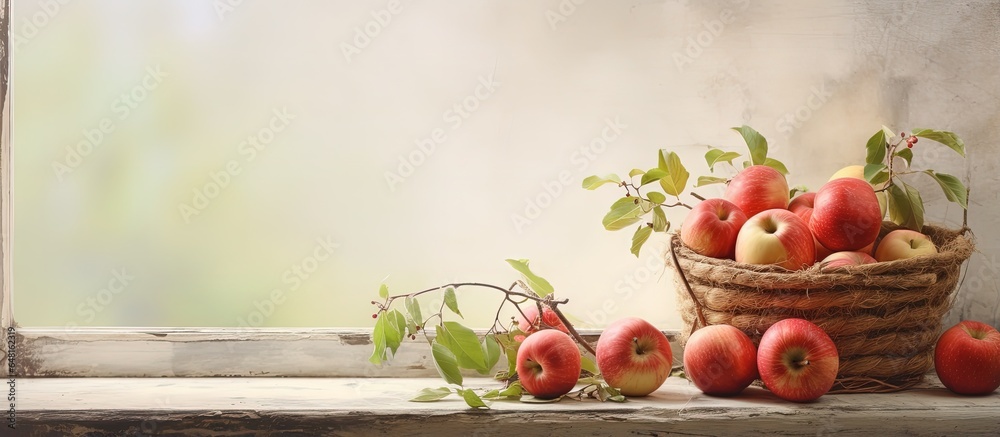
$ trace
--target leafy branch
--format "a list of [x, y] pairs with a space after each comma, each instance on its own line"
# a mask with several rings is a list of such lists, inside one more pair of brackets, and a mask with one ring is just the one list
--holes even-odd
[[[378, 310], [373, 316], [376, 320], [372, 338], [374, 349], [369, 361], [375, 365], [380, 365], [393, 357], [405, 338], [415, 340], [421, 334], [430, 346], [435, 367], [441, 377], [458, 388], [443, 387], [423, 389], [412, 401], [435, 401], [454, 393], [462, 397], [471, 408], [490, 408], [485, 400], [508, 399], [521, 399], [523, 390], [517, 381], [516, 364], [517, 349], [526, 333], [520, 330], [513, 321], [507, 326], [500, 322], [500, 315], [505, 304], [512, 304], [523, 319], [533, 323], [533, 330], [554, 328], [545, 322], [543, 309], [551, 310], [574, 339], [590, 356], [582, 356], [582, 375], [591, 386], [597, 380], [598, 370], [592, 357], [596, 355], [595, 349], [579, 334], [558, 306], [568, 303], [568, 299], [555, 299], [553, 285], [530, 270], [528, 260], [506, 260], [523, 277], [507, 288], [479, 282], [459, 282], [446, 284], [407, 294], [390, 295], [386, 283], [379, 286], [379, 299], [371, 302]], [[446, 309], [462, 318], [455, 291], [471, 287], [481, 288], [501, 293], [503, 297], [491, 327], [481, 340], [474, 331], [457, 322], [445, 320]], [[493, 390], [480, 394], [464, 386], [462, 369], [473, 370], [485, 376], [498, 364], [501, 355], [507, 356], [507, 369], [494, 374], [496, 378], [506, 381], [503, 390]], [[417, 298], [433, 292], [443, 292], [442, 302], [433, 314], [426, 315]], [[605, 384], [587, 393], [604, 400], [618, 401], [621, 394]], [[531, 320], [520, 307], [526, 303], [534, 304], [538, 311], [536, 320]], [[436, 322], [432, 336], [426, 328], [432, 321]], [[403, 310], [394, 308], [401, 301]]]
[[[957, 177], [929, 169], [918, 171], [912, 169], [914, 156], [912, 150], [921, 138], [927, 139], [946, 146], [962, 156], [966, 157], [966, 149], [963, 141], [955, 134], [951, 132], [929, 129], [915, 129], [909, 134], [901, 132], [898, 136], [885, 125], [868, 140], [866, 147], [866, 164], [864, 168], [864, 177], [877, 188], [876, 191], [887, 193], [887, 208], [890, 220], [899, 225], [919, 232], [923, 227], [925, 210], [923, 200], [918, 190], [913, 186], [904, 182], [902, 176], [917, 173], [926, 174], [939, 184], [948, 200], [961, 206], [964, 210], [968, 209], [968, 189]], [[900, 171], [896, 163], [897, 159], [905, 166], [905, 170]]]
[[[641, 248], [655, 232], [669, 232], [671, 224], [667, 219], [663, 208], [681, 207], [693, 209], [679, 197], [687, 190], [690, 174], [676, 153], [665, 149], [659, 149], [657, 157], [657, 166], [648, 170], [634, 169], [628, 173], [630, 179], [624, 180], [613, 174], [602, 176], [589, 176], [583, 180], [582, 187], [591, 191], [608, 183], [625, 189], [625, 195], [614, 202], [602, 220], [605, 229], [615, 231], [640, 223], [632, 238], [631, 252], [638, 257]], [[743, 169], [752, 165], [768, 165], [787, 176], [788, 171], [783, 163], [768, 156], [768, 145], [766, 139], [750, 126], [743, 126], [731, 128], [741, 135], [748, 147], [748, 159], [742, 162]], [[733, 161], [742, 157], [740, 153], [710, 147], [705, 156], [710, 172], [714, 173], [716, 166], [725, 162], [739, 172]], [[713, 176], [699, 176], [694, 187], [730, 182], [728, 178]], [[699, 200], [705, 200], [699, 194], [690, 191], [689, 195]], [[662, 191], [648, 189], [649, 185], [656, 183]], [[804, 191], [803, 187], [795, 189]], [[668, 202], [668, 196], [673, 198]], [[634, 181], [638, 176], [639, 182]]]

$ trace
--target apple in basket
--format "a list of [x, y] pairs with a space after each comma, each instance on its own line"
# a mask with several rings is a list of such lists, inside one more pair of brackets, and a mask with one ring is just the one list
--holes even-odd
[[688, 339], [683, 355], [683, 361], [685, 372], [689, 380], [705, 394], [720, 396], [732, 396], [740, 393], [758, 377], [757, 362], [757, 350], [751, 339], [742, 331], [730, 325], [711, 325], [697, 330]]
[[783, 209], [788, 206], [789, 198], [789, 190], [786, 178], [778, 171], [770, 167], [762, 165], [752, 165], [739, 173], [730, 181], [725, 190], [723, 198], [737, 206], [750, 218], [760, 212], [771, 209]]
[[905, 229], [898, 229], [887, 234], [880, 242], [875, 253], [875, 258], [881, 262], [891, 261], [911, 258], [917, 256], [937, 253], [937, 249], [934, 243], [928, 236], [916, 231]]
[[832, 254], [821, 261], [820, 264], [821, 271], [829, 271], [838, 267], [853, 266], [874, 263], [878, 261], [870, 255], [864, 252], [859, 252], [846, 251]]
[[747, 220], [746, 214], [735, 204], [720, 198], [714, 198], [703, 201], [695, 206], [687, 215], [680, 230], [680, 237], [685, 246], [697, 253], [708, 257], [734, 259], [735, 246], [737, 237], [741, 228]]
[[856, 251], [864, 248], [875, 241], [881, 228], [882, 216], [874, 190], [869, 183], [863, 180], [851, 178], [839, 178], [826, 183], [816, 193], [809, 227], [820, 244], [834, 252], [845, 251]]
[[735, 253], [735, 260], [742, 263], [759, 264], [774, 264], [790, 270], [798, 270], [811, 266], [815, 261], [815, 247], [813, 237], [807, 225], [795, 214], [784, 209], [770, 209], [762, 212], [750, 218], [744, 225], [738, 234]]
[[[789, 202], [788, 210], [799, 216], [808, 227], [811, 220], [816, 192], [809, 192], [798, 195]], [[815, 260], [822, 260], [833, 253], [815, 240], [813, 235], [815, 248]]]
[[761, 380], [769, 390], [782, 399], [797, 402], [808, 402], [817, 399], [830, 390], [835, 382], [839, 367], [839, 356], [834, 342], [820, 327], [804, 319], [791, 318], [779, 321], [766, 330], [759, 343], [757, 355], [757, 364]]

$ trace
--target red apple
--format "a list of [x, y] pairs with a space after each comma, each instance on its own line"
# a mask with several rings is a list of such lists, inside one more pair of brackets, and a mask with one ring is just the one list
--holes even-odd
[[581, 357], [580, 352], [576, 344], [568, 334], [554, 329], [546, 329], [534, 333], [526, 338], [517, 350], [516, 369], [522, 387], [535, 397], [542, 399], [551, 399], [559, 397], [571, 391], [575, 386], [580, 376], [581, 368]]
[[867, 181], [851, 178], [839, 178], [826, 183], [816, 193], [812, 215], [809, 226], [818, 241], [825, 247], [835, 252], [844, 251], [857, 251], [874, 242], [880, 232], [882, 215], [879, 208], [878, 200], [872, 187]]
[[544, 316], [539, 321], [537, 306], [533, 304], [527, 305], [522, 309], [523, 315], [518, 314], [518, 325], [520, 330], [526, 334], [530, 334], [536, 331], [536, 326], [540, 326], [543, 328], [549, 327], [557, 329], [568, 334], [568, 330], [553, 310], [547, 306], [543, 306], [542, 315]]
[[826, 271], [845, 266], [855, 266], [865, 264], [875, 263], [878, 261], [868, 254], [860, 251], [846, 251], [832, 254], [821, 261], [820, 265], [821, 271]]
[[725, 190], [723, 198], [733, 203], [745, 213], [747, 217], [751, 218], [759, 212], [771, 209], [783, 209], [788, 206], [789, 198], [789, 189], [785, 177], [778, 171], [770, 167], [762, 165], [753, 165], [738, 173], [730, 182]]
[[631, 317], [616, 321], [605, 328], [599, 339], [596, 350], [596, 363], [603, 377], [608, 384], [619, 389], [624, 396], [645, 396], [659, 388], [670, 374], [672, 366], [672, 353], [669, 341], [665, 335], [653, 325], [642, 319]]
[[[841, 178], [853, 178], [867, 181], [864, 176], [864, 166], [860, 165], [852, 165], [843, 168], [834, 173], [831, 177], [830, 180]], [[882, 217], [884, 217], [887, 210], [887, 196], [884, 191], [876, 192], [876, 194], [878, 200]]]
[[928, 236], [916, 231], [905, 229], [899, 229], [890, 232], [882, 238], [875, 252], [875, 257], [878, 261], [883, 262], [911, 258], [917, 256], [937, 253], [937, 249], [934, 243]]
[[839, 356], [834, 342], [820, 327], [806, 320], [793, 318], [779, 321], [766, 330], [759, 343], [757, 362], [761, 380], [769, 390], [782, 399], [797, 402], [807, 402], [817, 399], [830, 390], [835, 382], [839, 367]]
[[723, 199], [716, 198], [706, 200], [698, 204], [687, 214], [680, 231], [680, 238], [683, 243], [697, 253], [708, 257], [733, 259], [736, 239], [740, 229], [748, 218], [741, 209], [732, 203]]
[[771, 209], [760, 213], [750, 218], [741, 229], [737, 238], [735, 257], [736, 262], [755, 264], [775, 264], [790, 270], [800, 270], [815, 263], [815, 247], [813, 237], [805, 223], [795, 214], [783, 209]]
[[697, 330], [691, 335], [684, 349], [683, 362], [686, 375], [700, 390], [709, 395], [728, 396], [739, 394], [758, 377], [756, 347], [748, 336], [740, 330], [730, 325], [712, 325]]
[[[816, 193], [815, 192], [804, 193], [794, 198], [790, 203], [788, 209], [800, 217], [807, 226], [810, 224], [813, 210], [814, 201]], [[816, 260], [821, 260], [834, 253], [826, 248], [816, 240], [814, 235], [815, 257]]]
[[1000, 386], [1000, 333], [996, 328], [981, 322], [967, 320], [961, 322], [944, 332], [939, 339], [935, 351], [935, 368], [940, 380], [947, 388], [956, 393], [968, 395], [983, 395], [991, 393]]

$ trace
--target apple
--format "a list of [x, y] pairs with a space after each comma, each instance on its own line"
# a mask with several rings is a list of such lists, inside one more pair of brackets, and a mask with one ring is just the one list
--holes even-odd
[[873, 263], [878, 261], [870, 255], [862, 251], [845, 251], [832, 254], [821, 261], [820, 265], [821, 271], [828, 271], [839, 267], [850, 266], [854, 266]]
[[554, 329], [545, 329], [528, 336], [519, 347], [516, 359], [516, 370], [522, 387], [535, 397], [541, 399], [554, 399], [566, 394], [574, 388], [580, 376], [582, 363], [580, 352], [576, 344], [568, 334]]
[[762, 165], [752, 165], [739, 173], [730, 181], [725, 190], [723, 198], [733, 203], [745, 213], [747, 217], [751, 218], [759, 212], [771, 209], [783, 209], [788, 206], [789, 198], [789, 190], [787, 181], [781, 173], [770, 167]]
[[[543, 317], [539, 321], [538, 313], [538, 309], [535, 304], [525, 306], [522, 310], [523, 314], [518, 313], [518, 325], [520, 330], [526, 334], [530, 334], [538, 330], [534, 327], [541, 325], [542, 329], [548, 326], [559, 330], [568, 334], [568, 330], [555, 312], [550, 308], [544, 305], [542, 312]], [[543, 322], [543, 325], [538, 322]]]
[[720, 198], [706, 200], [698, 204], [687, 214], [680, 231], [680, 238], [683, 243], [697, 253], [708, 257], [733, 259], [736, 239], [740, 229], [747, 220], [746, 214], [735, 204]]
[[[799, 195], [791, 200], [788, 209], [800, 217], [808, 226], [811, 220], [814, 202], [816, 193], [812, 192], [808, 192]], [[834, 253], [823, 246], [816, 240], [814, 235], [815, 257], [816, 260], [821, 260]]]
[[800, 270], [815, 263], [815, 247], [813, 237], [807, 225], [795, 214], [783, 209], [770, 209], [762, 212], [750, 218], [744, 225], [738, 234], [735, 253], [735, 260], [742, 263], [759, 264], [775, 264], [790, 270]]
[[758, 377], [756, 347], [748, 336], [742, 331], [730, 325], [710, 325], [694, 332], [688, 340], [683, 353], [683, 362], [686, 375], [695, 385], [706, 394], [720, 396], [732, 396], [740, 393]]
[[809, 226], [818, 241], [825, 247], [835, 252], [844, 251], [856, 251], [874, 242], [878, 236], [881, 226], [882, 217], [874, 190], [866, 181], [850, 178], [840, 178], [826, 183], [816, 193], [812, 215]]
[[839, 356], [834, 342], [820, 327], [804, 319], [791, 318], [779, 321], [766, 330], [759, 343], [757, 355], [757, 364], [761, 380], [770, 391], [782, 399], [797, 402], [808, 402], [819, 398], [833, 387], [839, 370]]
[[[864, 176], [864, 166], [860, 165], [852, 165], [843, 168], [834, 173], [829, 180], [831, 181], [835, 179], [844, 178], [853, 178], [867, 181]], [[878, 200], [882, 217], [884, 217], [887, 209], [887, 196], [885, 192], [876, 192], [876, 196]]]
[[917, 256], [937, 253], [937, 249], [934, 243], [928, 236], [916, 231], [905, 229], [899, 229], [890, 232], [882, 238], [875, 252], [875, 258], [880, 262], [898, 260], [911, 258]]
[[609, 385], [618, 389], [624, 396], [645, 396], [659, 388], [670, 374], [672, 367], [672, 353], [669, 341], [663, 333], [650, 323], [640, 318], [631, 317], [618, 320], [607, 326], [599, 338], [596, 350], [596, 363], [604, 379]]
[[965, 320], [946, 330], [939, 338], [935, 351], [935, 368], [941, 382], [949, 389], [955, 393], [969, 395], [983, 395], [991, 393], [1000, 386], [1000, 332], [995, 328], [982, 322]]

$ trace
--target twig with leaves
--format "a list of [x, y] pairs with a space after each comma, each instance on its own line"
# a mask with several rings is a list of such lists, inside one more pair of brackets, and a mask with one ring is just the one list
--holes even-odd
[[[512, 304], [524, 319], [536, 324], [534, 330], [554, 328], [546, 324], [543, 310], [548, 309], [554, 313], [587, 355], [582, 356], [581, 382], [587, 387], [563, 397], [591, 397], [602, 400], [623, 401], [621, 394], [601, 380], [594, 359], [595, 349], [579, 334], [558, 306], [568, 303], [568, 299], [556, 299], [551, 283], [531, 271], [528, 261], [508, 259], [508, 263], [521, 274], [522, 279], [505, 288], [496, 285], [476, 282], [450, 283], [407, 294], [390, 295], [387, 284], [380, 285], [379, 299], [371, 302], [378, 310], [373, 316], [376, 320], [373, 336], [374, 351], [368, 361], [379, 366], [394, 356], [405, 338], [416, 339], [418, 334], [422, 334], [430, 347], [435, 368], [447, 384], [458, 386], [423, 389], [411, 401], [436, 401], [454, 393], [462, 397], [471, 408], [489, 408], [489, 400], [521, 400], [527, 402], [543, 402], [526, 395], [517, 379], [516, 366], [517, 351], [521, 340], [527, 333], [521, 331], [513, 320], [508, 327], [499, 321], [504, 304]], [[491, 327], [482, 339], [471, 329], [455, 321], [445, 320], [445, 308], [459, 317], [463, 317], [459, 309], [456, 290], [472, 287], [484, 288], [502, 293], [503, 297]], [[504, 388], [479, 393], [465, 386], [461, 369], [473, 370], [485, 376], [496, 367], [502, 354], [507, 358], [507, 367], [493, 376], [505, 382]], [[433, 292], [443, 292], [442, 303], [435, 313], [425, 317], [417, 297]], [[530, 301], [538, 310], [537, 320], [532, 321], [519, 306]], [[432, 321], [437, 321], [432, 336], [426, 328]], [[392, 307], [399, 301], [403, 302], [403, 311]], [[519, 286], [523, 291], [514, 290]]]

